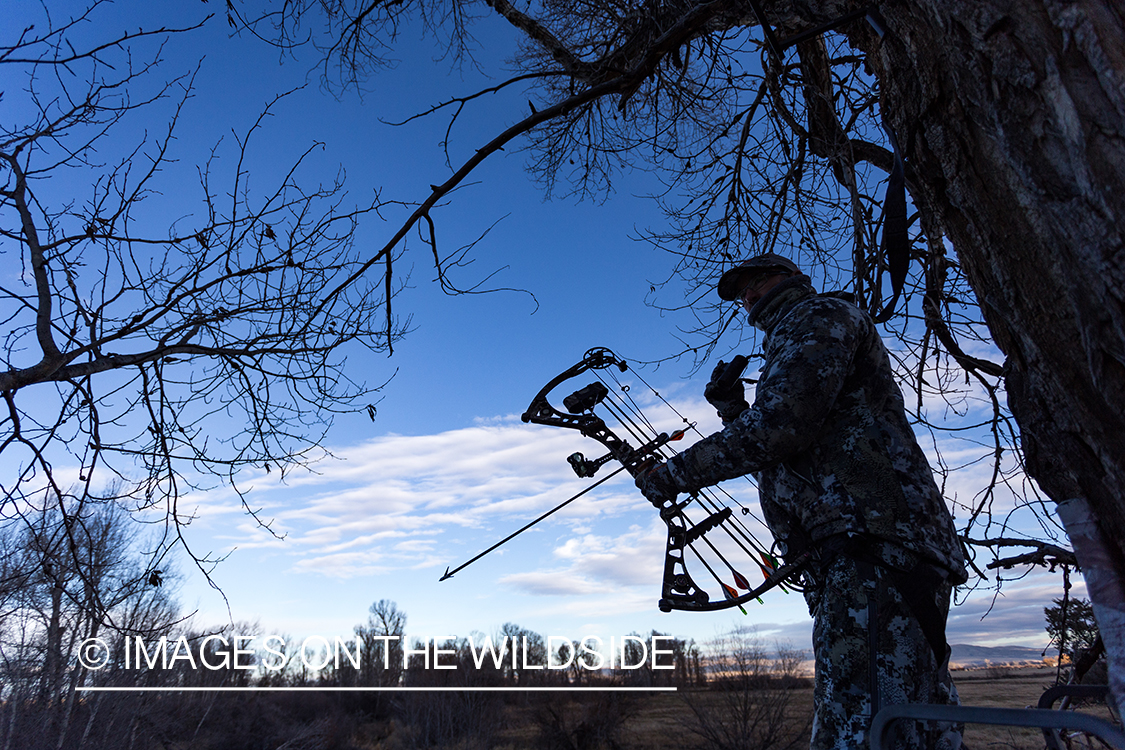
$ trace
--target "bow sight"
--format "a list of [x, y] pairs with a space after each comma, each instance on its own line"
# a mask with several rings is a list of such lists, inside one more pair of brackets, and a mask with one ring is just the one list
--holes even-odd
[[664, 444], [683, 438], [684, 430], [675, 431], [672, 435], [661, 433], [636, 449], [613, 433], [601, 418], [592, 413], [593, 408], [604, 402], [609, 393], [607, 386], [599, 381], [595, 381], [564, 398], [562, 403], [567, 412], [560, 411], [549, 402], [548, 396], [558, 385], [591, 370], [601, 370], [615, 367], [621, 372], [628, 371], [628, 365], [607, 348], [602, 347], [589, 350], [582, 361], [552, 379], [535, 397], [521, 418], [524, 422], [575, 429], [605, 445], [609, 450], [608, 454], [593, 460], [588, 459], [579, 451], [566, 458], [578, 477], [585, 478], [592, 477], [600, 467], [612, 460], [618, 460], [631, 475], [635, 476], [647, 459], [655, 454]]

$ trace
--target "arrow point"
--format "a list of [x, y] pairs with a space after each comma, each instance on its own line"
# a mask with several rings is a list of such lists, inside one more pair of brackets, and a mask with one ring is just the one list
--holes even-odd
[[439, 580], [439, 582], [442, 581], [446, 580], [452, 577], [452, 575], [449, 570], [448, 565], [445, 572], [445, 573]]

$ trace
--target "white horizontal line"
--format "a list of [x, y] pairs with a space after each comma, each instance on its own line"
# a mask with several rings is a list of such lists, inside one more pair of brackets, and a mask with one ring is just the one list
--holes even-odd
[[315, 692], [491, 692], [623, 692], [675, 692], [679, 689], [675, 687], [584, 687], [580, 686], [562, 687], [338, 687], [302, 687], [258, 686], [238, 687], [226, 686], [156, 687], [134, 686], [89, 686], [75, 688], [80, 692]]

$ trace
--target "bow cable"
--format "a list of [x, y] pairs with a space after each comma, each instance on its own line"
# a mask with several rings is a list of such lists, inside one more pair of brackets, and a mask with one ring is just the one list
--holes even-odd
[[[707, 501], [706, 506], [713, 510], [729, 506], [711, 496], [715, 493], [720, 493], [740, 509], [742, 515], [748, 515], [760, 524], [766, 526], [765, 522], [742, 503], [724, 487], [705, 488], [701, 493]], [[701, 438], [705, 437], [695, 422], [691, 422], [682, 414], [649, 383], [634, 369], [633, 374], [643, 384], [686, 425], [685, 429], [689, 429]], [[724, 528], [728, 534], [733, 536], [731, 529], [737, 530], [747, 544], [761, 555], [772, 555], [739, 520], [735, 519], [730, 526], [724, 524]], [[629, 385], [621, 383], [616, 373], [611, 373], [614, 382], [631, 405], [630, 410], [655, 433], [655, 429], [643, 414], [629, 392]], [[757, 485], [749, 474], [745, 476], [746, 481], [757, 490]], [[601, 373], [596, 373], [603, 383], [608, 385]], [[673, 454], [678, 453], [674, 449], [670, 449]]]
[[[700, 438], [707, 437], [697, 428], [697, 423], [689, 420], [681, 413], [634, 369], [633, 373], [641, 383], [647, 387], [651, 392], [683, 422], [685, 431], [689, 430], [693, 432]], [[623, 392], [630, 405], [629, 409], [639, 420], [643, 422], [655, 433], [656, 429], [648, 419], [644, 417], [639, 406], [631, 396], [629, 386], [620, 382], [616, 374], [611, 373], [614, 382], [619, 390]], [[732, 495], [724, 490], [717, 488], [739, 507], [743, 515], [750, 515], [757, 521], [765, 525], [763, 521], [754, 514]], [[756, 488], [756, 484], [750, 476], [746, 475], [746, 481]], [[600, 373], [596, 374], [605, 384], [605, 377]]]
[[[772, 544], [767, 548], [740, 519], [734, 517], [719, 525], [739, 548], [758, 564], [765, 580], [769, 581], [779, 567], [772, 552]], [[657, 430], [634, 399], [629, 384], [622, 383], [616, 372], [610, 370], [608, 374], [612, 384], [600, 370], [594, 373], [609, 391], [619, 391], [620, 405], [614, 404], [619, 413], [614, 413], [619, 421], [639, 439], [643, 439], [643, 433], [624, 416], [626, 410], [655, 434]], [[765, 521], [723, 487], [716, 487], [699, 490], [698, 499], [703, 510], [715, 513], [733, 505], [738, 507], [742, 515], [748, 515], [761, 525], [766, 526]], [[687, 418], [637, 371], [632, 369], [632, 374], [662, 403], [681, 420], [687, 430], [694, 432], [699, 438], [705, 437], [696, 424]], [[750, 590], [750, 583], [722, 555], [707, 539], [703, 537], [715, 553], [731, 571], [739, 588]], [[670, 452], [673, 456], [679, 452], [670, 446], [663, 446], [657, 451], [665, 460]], [[751, 550], [757, 553], [757, 558], [775, 560], [768, 568], [757, 562]], [[746, 481], [757, 490], [757, 484], [750, 475], [745, 475]], [[803, 587], [792, 581], [790, 587], [800, 591]], [[722, 494], [729, 503], [725, 503], [715, 495]], [[696, 555], [700, 556], [694, 545], [689, 545]], [[780, 588], [788, 594], [786, 587], [777, 582]], [[612, 412], [610, 401], [603, 401]], [[683, 516], [686, 523], [694, 525], [687, 517]], [[720, 581], [726, 594], [726, 585]]]
[[[603, 401], [609, 411], [639, 440], [644, 439], [642, 431], [625, 412], [626, 408], [653, 433], [657, 433], [656, 429], [640, 410], [629, 391], [629, 385], [621, 383], [615, 372], [611, 374], [614, 383], [628, 401], [618, 405]], [[713, 490], [704, 489], [699, 492], [700, 502], [704, 509], [719, 513], [726, 505], [713, 496], [715, 491], [721, 492], [740, 509], [743, 515], [749, 515], [764, 526], [764, 522], [726, 490], [720, 487]], [[747, 547], [733, 535], [736, 530], [755, 553], [768, 553], [768, 550], [736, 516], [729, 524], [723, 524], [724, 531], [749, 555]], [[704, 437], [695, 424], [685, 417], [654, 388], [633, 370], [637, 378], [691, 430], [700, 437]], [[674, 455], [678, 452], [666, 445], [658, 451], [662, 457], [667, 458], [666, 449]], [[599, 379], [608, 386], [605, 376], [598, 372]], [[753, 487], [753, 482], [747, 477]]]
[[[612, 383], [598, 370], [595, 374], [609, 392], [618, 391], [619, 403], [605, 399], [601, 402], [631, 436], [640, 441], [647, 440], [647, 433], [658, 434], [656, 428], [643, 413], [630, 392], [630, 385], [621, 382], [616, 373], [610, 372]], [[736, 516], [732, 518], [729, 511], [717, 524], [751, 560], [768, 554], [768, 550]], [[693, 500], [698, 500], [702, 510], [708, 513], [708, 520], [720, 516], [728, 508], [707, 489], [691, 495]], [[731, 572], [738, 587], [748, 591], [751, 585], [703, 532], [694, 537], [703, 541]], [[702, 438], [702, 433], [654, 388], [634, 371], [637, 378], [691, 430]], [[711, 567], [692, 541], [686, 544], [722, 588], [728, 599], [732, 598], [732, 589]], [[677, 513], [691, 530], [698, 526], [683, 512], [689, 502], [679, 504]], [[669, 452], [674, 456], [678, 451], [665, 444], [655, 451], [666, 460]], [[724, 489], [719, 489], [742, 510], [743, 515], [752, 515], [748, 509]], [[763, 570], [763, 576], [768, 579], [769, 575]]]

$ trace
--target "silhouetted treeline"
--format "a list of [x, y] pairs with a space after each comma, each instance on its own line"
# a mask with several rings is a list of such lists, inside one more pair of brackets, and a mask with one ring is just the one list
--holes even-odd
[[[175, 573], [153, 568], [132, 519], [111, 504], [78, 505], [26, 514], [0, 529], [0, 750], [151, 750], [175, 747], [181, 750], [324, 750], [379, 745], [389, 748], [489, 748], [517, 717], [531, 726], [537, 748], [614, 748], [637, 706], [633, 693], [584, 692], [588, 686], [714, 688], [724, 695], [747, 689], [783, 696], [796, 680], [795, 661], [778, 673], [760, 648], [748, 672], [747, 650], [703, 649], [694, 642], [653, 632], [577, 642], [539, 634], [510, 622], [488, 635], [478, 633], [425, 642], [406, 636], [407, 615], [388, 599], [372, 603], [366, 620], [345, 637], [295, 639], [268, 633], [256, 622], [201, 628], [180, 618], [174, 596]], [[520, 688], [563, 687], [573, 690], [543, 694]], [[308, 688], [297, 693], [276, 688]], [[487, 688], [517, 688], [513, 693]]]

